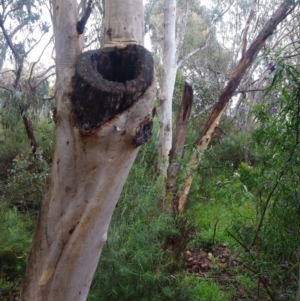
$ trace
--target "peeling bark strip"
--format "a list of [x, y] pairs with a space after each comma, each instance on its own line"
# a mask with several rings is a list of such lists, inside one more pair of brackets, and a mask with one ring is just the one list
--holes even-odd
[[98, 50], [85, 52], [79, 58], [76, 69], [76, 74], [73, 85], [73, 92], [71, 98], [76, 121], [84, 134], [90, 134], [103, 124], [130, 107], [146, 90], [151, 85], [153, 78], [153, 59], [151, 53], [142, 46], [138, 45], [129, 45], [125, 48], [109, 47]]
[[243, 56], [235, 69], [231, 78], [227, 85], [221, 94], [219, 100], [209, 118], [199, 140], [196, 145], [196, 148], [188, 164], [190, 170], [186, 177], [186, 180], [178, 199], [179, 214], [183, 212], [192, 183], [193, 177], [193, 173], [200, 163], [201, 157], [208, 145], [223, 113], [228, 103], [239, 84], [244, 74], [256, 57], [268, 37], [272, 35], [277, 25], [291, 13], [295, 7], [290, 1], [284, 1], [274, 13], [262, 29]]

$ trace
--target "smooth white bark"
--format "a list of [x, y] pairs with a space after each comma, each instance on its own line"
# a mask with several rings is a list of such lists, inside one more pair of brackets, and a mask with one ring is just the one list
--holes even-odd
[[[56, 59], [56, 113], [54, 117], [56, 124], [56, 138], [55, 151], [45, 194], [43, 200], [28, 266], [21, 294], [21, 301], [85, 301], [87, 296], [94, 273], [104, 244], [106, 240], [107, 232], [112, 215], [125, 181], [139, 149], [133, 141], [144, 122], [152, 119], [153, 103], [156, 91], [156, 85], [154, 77], [150, 86], [130, 107], [103, 124], [91, 134], [87, 135], [82, 132], [80, 126], [75, 121], [71, 99], [73, 90], [72, 82], [75, 72], [75, 66], [82, 49], [81, 39], [76, 30], [76, 24], [78, 20], [77, 5], [77, 0], [53, 0], [53, 22], [55, 39]], [[131, 11], [131, 19], [136, 20], [142, 15], [142, 11]], [[127, 6], [134, 5], [143, 0], [122, 0]], [[141, 41], [143, 37], [141, 32], [135, 35], [136, 41]], [[116, 37], [110, 41], [119, 45], [120, 39]], [[120, 26], [115, 27], [111, 26], [112, 32], [118, 32]], [[112, 7], [116, 6], [120, 1], [111, 1]], [[122, 42], [127, 41], [128, 35], [123, 31], [126, 38]], [[123, 27], [131, 28], [127, 22]]]
[[160, 104], [160, 133], [159, 138], [158, 161], [158, 172], [165, 180], [167, 176], [167, 170], [169, 162], [169, 155], [172, 145], [172, 101], [177, 69], [176, 64], [176, 48], [175, 31], [176, 9], [176, 0], [164, 0], [164, 41], [163, 64], [163, 74], [161, 84], [161, 89], [159, 98]]
[[143, 13], [143, 5], [142, 0], [127, 0], [117, 1], [105, 0], [105, 16], [104, 20], [105, 34], [105, 38], [104, 47], [119, 44], [136, 44], [143, 45], [143, 36], [144, 26], [143, 22], [144, 18]]

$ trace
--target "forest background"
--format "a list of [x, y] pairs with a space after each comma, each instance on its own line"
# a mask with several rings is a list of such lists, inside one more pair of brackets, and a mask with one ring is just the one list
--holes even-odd
[[[299, 5], [295, 2], [293, 8], [265, 42], [251, 64], [245, 70], [241, 80], [233, 92], [220, 120], [214, 129], [207, 149], [199, 149], [198, 144], [224, 89], [235, 75], [241, 60], [282, 1], [213, 1], [209, 8], [196, 1], [177, 1], [174, 67], [174, 92], [172, 97], [171, 118], [174, 137], [181, 123], [188, 126], [180, 151], [163, 163], [161, 129], [163, 108], [161, 98], [165, 68], [164, 53], [164, 2], [159, 0], [149, 0], [144, 7], [145, 33], [151, 40], [151, 51], [154, 58], [158, 85], [158, 91], [152, 139], [142, 147], [127, 180], [112, 219], [107, 240], [87, 300], [300, 300], [299, 286], [300, 246], [299, 144], [300, 98], [299, 83], [300, 61]], [[52, 37], [45, 43], [44, 35], [52, 31], [50, 23], [42, 17], [53, 10], [47, 1], [8, 1], [0, 4], [0, 50], [0, 300], [15, 300], [19, 294], [46, 180], [52, 160], [55, 125], [53, 121], [55, 69], [54, 61], [43, 56], [48, 52], [54, 58]], [[93, 2], [93, 9], [85, 31], [85, 50], [99, 48], [103, 43], [103, 25], [104, 1]], [[177, 119], [182, 104], [191, 103], [190, 113], [182, 123]], [[193, 180], [187, 201], [180, 207], [179, 200], [185, 193], [186, 181], [192, 174]], [[81, 1], [77, 6], [82, 15], [88, 2]], [[196, 165], [190, 165], [196, 150]]]

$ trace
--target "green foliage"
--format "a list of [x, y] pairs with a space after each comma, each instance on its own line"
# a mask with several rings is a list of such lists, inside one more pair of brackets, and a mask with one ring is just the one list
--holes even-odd
[[[45, 180], [47, 176], [49, 166], [43, 155], [43, 151], [39, 150], [34, 158], [29, 148], [27, 138], [22, 124], [18, 124], [14, 130], [8, 129], [4, 129], [0, 131], [0, 136], [3, 140], [0, 146], [0, 164], [1, 168], [0, 181], [0, 285], [0, 300], [13, 300], [19, 295], [20, 285], [25, 270], [27, 259], [29, 252], [38, 209], [42, 198]], [[53, 125], [44, 120], [36, 124], [37, 136], [39, 143], [48, 154], [52, 147], [53, 135]]]
[[0, 300], [11, 300], [12, 296], [18, 293], [18, 287], [25, 271], [27, 258], [29, 253], [31, 243], [33, 227], [34, 224], [32, 219], [26, 215], [21, 215], [16, 208], [9, 208], [0, 201], [0, 255]]
[[256, 284], [255, 279], [253, 277], [243, 274], [245, 275], [238, 275], [236, 278], [237, 281], [239, 285], [248, 291], [250, 291], [254, 289]]
[[[234, 293], [231, 284], [229, 290], [211, 280], [185, 275], [183, 268], [184, 247], [190, 234], [189, 222], [196, 226], [191, 244], [200, 247], [220, 243], [232, 248], [232, 256], [249, 268], [248, 272], [236, 270], [236, 283], [247, 291], [255, 291], [258, 282], [264, 279], [275, 296], [284, 295], [286, 300], [294, 298], [297, 282], [298, 261], [297, 254], [300, 241], [299, 216], [297, 212], [300, 201], [299, 184], [299, 86], [285, 79], [278, 68], [278, 75], [272, 86], [279, 90], [272, 102], [261, 103], [254, 108], [255, 120], [254, 130], [250, 136], [245, 137], [229, 119], [225, 119], [221, 131], [217, 131], [212, 146], [206, 153], [195, 177], [185, 216], [181, 220], [177, 220], [164, 213], [164, 206], [156, 178], [155, 168], [158, 122], [154, 123], [154, 138], [140, 152], [124, 188], [110, 226], [108, 237], [91, 289], [88, 300], [188, 300], [231, 300]], [[53, 124], [44, 120], [35, 123], [36, 137], [42, 150], [33, 158], [28, 148], [28, 142], [21, 124], [17, 124], [15, 129], [3, 129], [0, 135], [4, 140], [0, 145], [0, 164], [7, 167], [1, 176], [0, 230], [3, 234], [0, 238], [0, 276], [1, 296], [8, 299], [16, 292], [25, 268], [25, 261], [28, 254], [33, 224], [42, 195], [53, 143]], [[188, 130], [185, 155], [179, 164], [183, 172], [197, 136], [199, 123], [194, 120]], [[244, 162], [244, 151], [247, 150], [251, 165]], [[175, 186], [180, 187], [183, 179], [181, 174]], [[176, 95], [178, 101], [182, 91], [179, 86]], [[290, 78], [299, 78], [294, 69]], [[183, 78], [179, 75], [176, 82], [183, 84]]]
[[[110, 227], [107, 242], [103, 250], [100, 263], [94, 279], [91, 291], [88, 300], [175, 300], [190, 300], [188, 299], [177, 299], [178, 286], [183, 276], [179, 274], [174, 275], [169, 272], [169, 268], [174, 267], [174, 263], [168, 249], [163, 249], [163, 244], [166, 237], [178, 237], [178, 230], [174, 219], [167, 214], [163, 214], [156, 209], [162, 206], [157, 202], [160, 202], [157, 192], [157, 187], [153, 185], [154, 179], [147, 172], [147, 164], [143, 161], [133, 167], [113, 217]], [[144, 156], [142, 152], [139, 156]]]
[[48, 165], [51, 160], [53, 143], [53, 124], [45, 120], [42, 120], [35, 125], [37, 141], [40, 147], [35, 156], [32, 155], [28, 140], [22, 123], [18, 124], [14, 130], [8, 129], [3, 129], [0, 133], [2, 141], [0, 145], [0, 165], [3, 172], [0, 173], [0, 185], [1, 189], [0, 195], [5, 203], [11, 206], [17, 206], [19, 209], [27, 211], [28, 209], [36, 211], [39, 207], [41, 200], [46, 178], [48, 173]]
[[35, 134], [35, 135], [38, 146], [40, 150], [42, 150], [44, 158], [46, 159], [49, 164], [51, 163], [54, 145], [55, 137], [54, 125], [53, 120], [46, 118], [41, 118], [36, 121], [34, 128]]
[[21, 210], [27, 211], [28, 208], [37, 210], [41, 202], [42, 194], [44, 190], [45, 181], [48, 174], [48, 165], [43, 156], [42, 151], [38, 151], [34, 157], [31, 153], [22, 153], [13, 159], [12, 167], [9, 171], [7, 182], [3, 189], [3, 197], [6, 203], [12, 206], [17, 206]]
[[49, 89], [49, 85], [47, 81], [46, 81], [39, 85], [34, 94], [33, 94], [31, 90], [25, 90], [25, 84], [22, 92], [18, 91], [14, 91], [9, 93], [0, 89], [0, 123], [3, 128], [10, 128], [12, 129], [17, 126], [20, 121], [22, 120], [22, 116], [25, 115], [29, 118], [36, 122], [42, 117], [47, 117], [52, 107], [52, 103], [43, 99], [48, 93]]
[[[14, 158], [20, 154], [21, 152], [25, 153], [29, 152], [29, 142], [22, 122], [20, 122], [13, 128], [0, 129], [0, 184], [5, 181], [8, 175], [7, 170], [10, 169]], [[43, 119], [42, 119], [34, 125], [34, 129], [37, 143], [40, 150], [42, 150], [44, 158], [50, 163], [52, 158], [54, 138], [54, 129], [53, 122]]]
[[229, 301], [231, 297], [231, 295], [229, 292], [225, 293], [218, 285], [210, 280], [202, 279], [200, 279], [196, 277], [190, 276], [191, 277], [186, 277], [182, 283], [183, 287], [186, 286], [189, 290], [189, 295], [187, 300], [208, 301]]
[[[198, 232], [194, 239], [194, 244], [199, 245], [221, 242], [236, 250], [236, 255], [248, 268], [248, 272], [252, 274], [257, 281], [264, 282], [273, 296], [283, 296], [287, 300], [294, 300], [297, 289], [298, 268], [299, 262], [297, 255], [300, 243], [299, 210], [300, 199], [299, 182], [299, 162], [300, 158], [299, 145], [299, 126], [300, 114], [299, 97], [300, 93], [299, 82], [300, 74], [291, 66], [282, 64], [278, 66], [271, 88], [266, 91], [272, 94], [272, 102], [263, 102], [255, 107], [253, 111], [256, 117], [253, 131], [250, 136], [245, 138], [240, 134], [233, 137], [232, 134], [221, 140], [220, 145], [215, 144], [212, 150], [207, 152], [203, 161], [192, 192], [188, 215], [194, 220], [198, 221]], [[237, 277], [239, 284], [249, 290], [255, 285], [247, 277]], [[249, 154], [251, 165], [243, 162], [243, 157], [245, 150]], [[278, 92], [273, 94], [273, 88]]]

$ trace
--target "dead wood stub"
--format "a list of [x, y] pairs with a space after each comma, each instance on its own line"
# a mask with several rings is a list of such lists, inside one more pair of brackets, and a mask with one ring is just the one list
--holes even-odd
[[192, 107], [193, 99], [193, 88], [189, 84], [185, 82], [183, 94], [181, 103], [177, 117], [176, 128], [174, 134], [172, 148], [169, 155], [170, 157], [170, 162], [173, 162], [174, 160], [181, 159], [183, 155], [185, 139]]
[[153, 79], [153, 59], [151, 53], [143, 47], [139, 45], [129, 45], [124, 48], [110, 47], [85, 52], [79, 57], [76, 68], [76, 73], [73, 82], [73, 92], [71, 98], [76, 123], [80, 126], [82, 132], [88, 134], [106, 122], [110, 120], [116, 115], [121, 113], [130, 107], [134, 102], [138, 100], [150, 85]]

